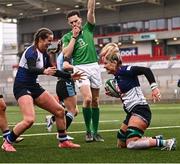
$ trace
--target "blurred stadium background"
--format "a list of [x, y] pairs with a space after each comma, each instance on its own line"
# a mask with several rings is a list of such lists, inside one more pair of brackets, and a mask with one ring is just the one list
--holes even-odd
[[[179, 78], [180, 64], [180, 1], [178, 0], [96, 0], [96, 18], [97, 26], [95, 32], [95, 42], [98, 53], [102, 47], [102, 46], [110, 42], [114, 42], [118, 43], [124, 63], [128, 64], [146, 66], [150, 67], [155, 74], [158, 83], [162, 93], [162, 101], [171, 102], [178, 101], [180, 97], [180, 92], [177, 86], [177, 82]], [[19, 59], [24, 49], [32, 43], [33, 39], [33, 35], [36, 30], [41, 27], [47, 27], [53, 30], [55, 38], [52, 47], [56, 46], [58, 39], [69, 30], [66, 20], [65, 15], [68, 10], [79, 9], [84, 19], [86, 18], [86, 0], [17, 0], [0, 0], [0, 91], [4, 96], [7, 103], [12, 104], [16, 104], [12, 90], [13, 83], [17, 68]], [[56, 78], [44, 76], [40, 77], [40, 83], [48, 90], [55, 95], [55, 90]], [[146, 79], [143, 76], [139, 78], [145, 94], [148, 99], [150, 98], [150, 88]], [[104, 88], [102, 85], [101, 94], [101, 101], [105, 103], [108, 102], [113, 102], [117, 100], [104, 95]], [[104, 83], [110, 76], [106, 74], [102, 64], [101, 66], [103, 82]], [[81, 97], [78, 92], [78, 101], [81, 101]]]

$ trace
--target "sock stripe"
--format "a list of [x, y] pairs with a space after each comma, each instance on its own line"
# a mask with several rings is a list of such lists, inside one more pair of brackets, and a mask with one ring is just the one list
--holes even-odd
[[8, 136], [10, 134], [10, 130], [5, 130], [7, 131], [4, 131], [2, 135], [4, 138]]
[[73, 120], [74, 119], [74, 115], [70, 112], [69, 112], [65, 115], [68, 117]]

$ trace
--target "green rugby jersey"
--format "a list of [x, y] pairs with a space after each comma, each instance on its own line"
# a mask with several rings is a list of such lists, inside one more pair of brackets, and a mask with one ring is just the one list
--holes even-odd
[[[77, 65], [84, 64], [94, 63], [98, 61], [98, 59], [94, 43], [93, 33], [95, 26], [87, 22], [82, 28], [82, 32], [81, 32], [76, 40], [76, 42], [74, 46], [73, 54], [72, 55], [73, 61], [73, 65]], [[66, 47], [69, 43], [72, 37], [72, 31], [64, 35], [62, 40], [63, 42], [64, 47]]]

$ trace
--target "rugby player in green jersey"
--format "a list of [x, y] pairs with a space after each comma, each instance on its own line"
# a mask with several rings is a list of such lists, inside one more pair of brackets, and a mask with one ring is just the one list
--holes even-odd
[[[102, 142], [105, 140], [98, 134], [99, 118], [99, 93], [102, 82], [100, 68], [98, 64], [98, 59], [94, 43], [93, 32], [95, 28], [95, 0], [88, 0], [87, 9], [87, 21], [82, 27], [82, 19], [78, 11], [70, 11], [67, 15], [67, 20], [69, 25], [71, 26], [72, 30], [63, 36], [63, 51], [65, 57], [72, 57], [75, 70], [80, 70], [86, 73], [86, 79], [77, 81], [77, 85], [79, 88], [83, 98], [83, 114], [86, 127], [86, 139], [85, 137], [86, 142], [98, 141]], [[92, 123], [92, 130], [91, 127], [91, 121]]]

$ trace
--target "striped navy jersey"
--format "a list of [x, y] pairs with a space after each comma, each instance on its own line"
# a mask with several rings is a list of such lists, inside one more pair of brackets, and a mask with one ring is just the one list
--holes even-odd
[[126, 112], [130, 112], [134, 106], [139, 105], [143, 105], [147, 104], [146, 98], [144, 96], [140, 87], [140, 85], [137, 74], [134, 74], [133, 70], [133, 66], [121, 66], [118, 70], [115, 75], [115, 78], [117, 81], [118, 86], [120, 90], [121, 99], [123, 104], [124, 109]]
[[37, 81], [38, 74], [32, 73], [29, 70], [27, 63], [28, 60], [30, 60], [34, 59], [36, 62], [36, 68], [43, 69], [43, 68], [47, 68], [51, 66], [49, 57], [47, 53], [46, 52], [44, 53], [40, 52], [33, 44], [32, 46], [28, 47], [24, 52], [21, 58], [19, 63], [19, 67], [16, 75], [15, 82], [33, 83], [36, 83]]

